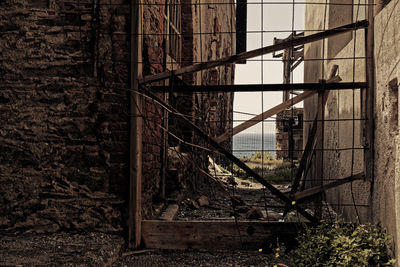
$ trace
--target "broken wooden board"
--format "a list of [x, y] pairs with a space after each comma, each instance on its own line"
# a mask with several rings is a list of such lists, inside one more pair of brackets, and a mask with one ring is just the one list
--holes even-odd
[[170, 221], [174, 220], [176, 216], [179, 209], [179, 206], [176, 204], [170, 204], [172, 205], [168, 205], [168, 206], [162, 214], [161, 213], [160, 219], [166, 221]]
[[296, 201], [306, 198], [310, 197], [315, 196], [326, 190], [339, 186], [346, 183], [352, 182], [352, 181], [365, 179], [365, 174], [363, 173], [359, 173], [354, 175], [340, 179], [333, 181], [317, 186], [305, 190], [294, 194], [292, 195], [292, 199]]
[[252, 221], [171, 221], [145, 220], [142, 223], [142, 235], [144, 242], [146, 248], [165, 249], [228, 249], [257, 250], [261, 248], [269, 248], [271, 243], [275, 247], [278, 238], [280, 243], [286, 243], [286, 245], [292, 245], [295, 238], [304, 225], [296, 222], [274, 222]]

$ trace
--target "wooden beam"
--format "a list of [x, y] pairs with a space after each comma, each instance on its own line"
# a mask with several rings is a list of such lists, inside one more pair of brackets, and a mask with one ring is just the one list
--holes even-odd
[[301, 57], [299, 60], [292, 65], [291, 69], [292, 73], [304, 60], [304, 57]]
[[292, 106], [317, 93], [317, 91], [307, 91], [288, 100], [262, 113], [250, 119], [235, 127], [230, 131], [224, 133], [216, 138], [216, 141], [220, 143], [228, 139], [231, 135], [235, 135], [259, 123], [263, 120], [267, 119], [272, 116]]
[[[319, 92], [318, 95], [317, 128], [318, 129], [315, 136], [316, 141], [315, 160], [315, 174], [314, 179], [311, 180], [311, 186], [317, 187], [321, 187], [323, 184], [323, 179], [324, 171], [323, 166], [324, 152], [323, 147], [324, 149], [324, 129], [325, 109], [324, 92]], [[315, 213], [314, 213], [317, 218], [322, 218], [322, 198], [319, 194], [314, 201], [314, 209]], [[327, 100], [329, 92], [329, 90], [326, 97]]]
[[336, 180], [336, 181], [329, 182], [322, 185], [316, 186], [298, 193], [291, 195], [291, 198], [296, 201], [297, 201], [314, 196], [315, 196], [326, 190], [351, 182], [356, 180], [360, 180], [365, 178], [365, 174], [363, 173], [358, 173], [358, 174], [344, 178]]
[[366, 89], [363, 95], [365, 100], [364, 107], [365, 105], [365, 116], [367, 119], [365, 122], [363, 131], [364, 139], [364, 170], [366, 175], [366, 179], [373, 182], [374, 176], [374, 156], [375, 158], [374, 149], [375, 127], [374, 118], [375, 96], [375, 76], [374, 47], [374, 0], [368, 0], [368, 19], [370, 23], [365, 33], [366, 44], [366, 80], [368, 84], [368, 89]]
[[169, 221], [173, 221], [175, 218], [179, 209], [179, 206], [176, 204], [170, 204], [172, 205], [168, 205], [164, 212], [161, 214], [160, 219], [160, 220]]
[[[292, 106], [317, 93], [319, 91], [308, 91], [298, 95], [272, 108], [246, 121], [235, 127], [230, 131], [228, 131], [221, 135], [216, 138], [217, 141], [221, 143], [227, 139], [232, 135], [235, 135], [257, 124], [263, 120], [265, 120], [274, 115]], [[333, 81], [339, 81], [341, 80], [339, 76], [336, 76], [328, 81], [327, 85]]]
[[224, 65], [241, 61], [277, 51], [296, 46], [316, 41], [350, 31], [368, 27], [368, 20], [363, 20], [357, 22], [345, 25], [335, 28], [302, 37], [292, 39], [272, 45], [226, 57], [216, 61], [210, 61], [183, 67], [174, 71], [169, 71], [147, 76], [140, 80], [140, 84], [144, 84], [158, 81], [170, 78], [172, 76], [179, 76], [187, 73], [191, 73]]
[[304, 226], [299, 223], [285, 222], [242, 221], [235, 222], [234, 220], [228, 221], [170, 221], [144, 220], [142, 223], [144, 244], [146, 248], [163, 249], [220, 249], [229, 250], [233, 249], [252, 250], [257, 250], [261, 248], [269, 248], [270, 244], [276, 245], [277, 239], [286, 244], [294, 242], [297, 235]]
[[139, 0], [131, 0], [131, 41], [131, 62], [130, 85], [131, 89], [130, 98], [130, 112], [132, 115], [130, 118], [130, 131], [129, 135], [130, 145], [130, 160], [129, 177], [130, 181], [129, 194], [129, 208], [128, 231], [128, 245], [132, 248], [139, 248], [141, 241], [142, 199], [142, 119], [140, 115], [141, 113], [141, 98], [138, 93], [138, 78], [142, 76], [142, 66], [137, 62], [142, 62], [141, 53], [142, 36], [141, 32], [142, 16]]
[[[310, 131], [308, 136], [306, 145], [296, 173], [295, 179], [293, 181], [291, 190], [291, 194], [294, 194], [298, 189], [300, 182], [301, 179], [303, 175], [304, 171], [311, 156], [315, 141], [315, 135], [316, 137], [318, 126], [317, 128], [318, 120], [318, 114], [317, 114], [314, 120]], [[338, 68], [338, 65], [333, 65], [328, 79], [327, 84], [330, 84], [335, 79]], [[323, 106], [325, 107], [329, 94], [329, 91], [326, 91], [326, 95], [325, 93], [324, 98]]]
[[[176, 113], [185, 124], [193, 130], [199, 137], [203, 139], [207, 142], [218, 151], [244, 171], [251, 177], [266, 187], [271, 193], [277, 197], [282, 201], [288, 205], [292, 203], [290, 199], [278, 189], [264, 179], [257, 173], [238, 158], [234, 156], [231, 152], [226, 149], [221, 145], [215, 139], [211, 137], [201, 129], [174, 108], [165, 102], [153, 93], [148, 89], [142, 85], [142, 88], [147, 95], [152, 98], [171, 111]], [[295, 204], [293, 207], [295, 209], [302, 215], [307, 219], [314, 223], [318, 222], [315, 218], [301, 207]]]
[[[347, 90], [357, 88], [367, 88], [367, 82], [332, 82], [330, 83], [302, 83], [280, 84], [250, 84], [228, 85], [174, 85], [173, 92], [261, 92], [261, 91], [265, 92], [269, 91], [274, 92], [286, 91], [299, 90], [307, 91], [324, 90]], [[152, 90], [158, 92], [170, 92], [172, 87], [168, 86], [152, 86]]]

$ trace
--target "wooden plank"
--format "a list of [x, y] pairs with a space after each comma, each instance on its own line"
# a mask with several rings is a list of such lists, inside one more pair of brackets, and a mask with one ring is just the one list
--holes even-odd
[[[292, 98], [254, 117], [240, 124], [235, 127], [230, 131], [228, 131], [221, 135], [216, 138], [217, 141], [221, 143], [227, 139], [232, 135], [235, 135], [257, 124], [263, 120], [265, 120], [274, 115], [292, 106], [317, 93], [319, 91], [307, 91]], [[339, 76], [336, 76], [327, 81], [327, 84], [341, 80]]]
[[161, 215], [160, 218], [160, 220], [170, 221], [174, 220], [176, 216], [179, 209], [179, 206], [176, 204], [170, 204], [172, 205], [168, 205], [168, 206], [165, 210]]
[[374, 0], [368, 0], [368, 19], [370, 23], [366, 31], [366, 80], [368, 84], [368, 89], [366, 89], [364, 95], [365, 103], [363, 103], [366, 108], [365, 113], [367, 119], [365, 122], [363, 131], [364, 133], [364, 170], [366, 175], [366, 179], [373, 182], [374, 176], [374, 148], [375, 128], [374, 117], [375, 95], [375, 73], [374, 50]]
[[[315, 160], [315, 175], [311, 181], [311, 186], [317, 187], [321, 187], [323, 184], [323, 177], [324, 173], [323, 169], [324, 145], [324, 129], [325, 107], [324, 96], [324, 92], [318, 92], [318, 100], [317, 123], [317, 131], [315, 137], [316, 141]], [[322, 198], [319, 194], [314, 201], [314, 211], [317, 218], [322, 218]]]
[[303, 227], [300, 223], [278, 222], [248, 221], [184, 221], [172, 221], [172, 222], [152, 220], [144, 220], [142, 223], [144, 244], [146, 248], [165, 249], [233, 249], [256, 250], [263, 248], [269, 248], [270, 243], [275, 245], [278, 237], [280, 242], [293, 242], [299, 231]]
[[[297, 191], [302, 177], [308, 162], [312, 154], [313, 146], [314, 148], [315, 137], [317, 133], [317, 128], [318, 114], [317, 114], [313, 123], [307, 139], [307, 142], [301, 159], [299, 164], [299, 168], [297, 170], [295, 178], [292, 184], [291, 193], [292, 194], [293, 194]], [[336, 73], [338, 69], [338, 65], [333, 65], [328, 79], [327, 84], [331, 83], [336, 82], [337, 76], [340, 80], [340, 77], [336, 75]], [[329, 94], [329, 91], [326, 91], [324, 98], [323, 106], [325, 107]]]
[[[215, 139], [211, 137], [201, 129], [171, 106], [166, 103], [147, 88], [142, 86], [142, 88], [147, 95], [157, 101], [166, 108], [167, 108], [171, 111], [176, 113], [185, 124], [192, 129], [201, 138], [207, 142], [218, 151], [244, 171], [251, 177], [263, 185], [274, 195], [287, 204], [291, 204], [291, 200], [277, 188], [268, 182], [264, 179], [257, 173], [229, 151], [219, 144]], [[294, 205], [294, 209], [295, 209], [302, 215], [307, 219], [314, 223], [317, 223], [317, 220], [310, 214], [301, 207], [297, 205]]]
[[[174, 85], [173, 92], [262, 92], [260, 91], [267, 92], [267, 91], [274, 92], [286, 91], [299, 90], [305, 91], [326, 90], [347, 90], [357, 88], [367, 88], [367, 82], [332, 82], [323, 84], [319, 83], [302, 83], [280, 84], [249, 84], [227, 85]], [[170, 92], [171, 90], [170, 86], [152, 86], [152, 90], [158, 92]]]
[[326, 190], [351, 182], [356, 180], [360, 180], [365, 178], [365, 174], [363, 173], [358, 173], [358, 174], [344, 178], [335, 181], [329, 182], [319, 186], [313, 187], [309, 189], [291, 195], [291, 198], [296, 201], [297, 201], [314, 196], [315, 196]]
[[324, 31], [302, 37], [292, 39], [272, 45], [226, 57], [216, 61], [211, 61], [198, 63], [178, 69], [174, 71], [169, 71], [147, 76], [139, 80], [140, 84], [144, 84], [162, 80], [170, 78], [172, 76], [178, 76], [183, 74], [196, 72], [201, 70], [213, 68], [219, 66], [237, 62], [278, 51], [291, 47], [297, 46], [327, 38], [346, 32], [368, 27], [368, 21], [366, 20], [359, 21]]
[[130, 118], [130, 134], [129, 138], [130, 142], [130, 157], [129, 161], [130, 166], [129, 173], [130, 178], [129, 197], [129, 208], [128, 231], [128, 244], [130, 248], [139, 248], [141, 241], [142, 199], [142, 119], [140, 115], [141, 113], [141, 98], [138, 93], [138, 78], [142, 76], [142, 66], [137, 62], [142, 62], [141, 54], [142, 48], [141, 49], [142, 40], [141, 29], [142, 9], [141, 11], [139, 0], [132, 0], [131, 3], [131, 58], [131, 63], [130, 84], [131, 88], [130, 99], [130, 112], [132, 115]]

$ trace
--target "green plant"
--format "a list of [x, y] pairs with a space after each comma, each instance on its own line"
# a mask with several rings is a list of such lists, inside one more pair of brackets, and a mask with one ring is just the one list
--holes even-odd
[[391, 238], [379, 226], [373, 225], [363, 225], [352, 223], [346, 223], [342, 218], [332, 224], [324, 223], [312, 228], [307, 228], [298, 238], [299, 245], [292, 255], [294, 266], [366, 266], [390, 266], [395, 262], [389, 255]]

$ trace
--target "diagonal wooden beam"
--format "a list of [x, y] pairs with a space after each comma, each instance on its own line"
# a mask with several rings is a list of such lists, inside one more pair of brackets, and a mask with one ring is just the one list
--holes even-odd
[[293, 200], [298, 201], [307, 198], [315, 196], [326, 190], [339, 186], [343, 184], [351, 182], [357, 180], [361, 180], [365, 178], [365, 174], [363, 173], [358, 173], [358, 174], [326, 183], [320, 186], [313, 187], [308, 189], [301, 192], [296, 193], [290, 196]]
[[293, 105], [298, 103], [311, 96], [317, 93], [319, 91], [307, 91], [284, 102], [258, 115], [246, 121], [235, 127], [230, 131], [228, 131], [221, 135], [216, 138], [216, 141], [220, 143], [224, 141], [230, 137], [230, 136], [235, 135], [245, 130], [278, 113], [288, 108]]
[[[274, 107], [248, 120], [235, 127], [230, 131], [228, 131], [221, 135], [216, 138], [217, 142], [222, 142], [229, 138], [230, 136], [235, 135], [259, 123], [264, 120], [265, 120], [274, 115], [300, 102], [309, 97], [318, 93], [318, 90], [308, 91], [300, 94]], [[338, 75], [329, 80], [328, 83], [339, 82], [341, 79]], [[320, 84], [320, 87], [323, 88], [324, 84]]]
[[274, 195], [284, 202], [287, 205], [291, 205], [302, 215], [312, 223], [317, 223], [316, 218], [310, 214], [301, 207], [297, 205], [292, 205], [291, 199], [290, 199], [278, 189], [269, 183], [253, 170], [238, 158], [236, 157], [229, 151], [219, 144], [215, 139], [211, 137], [201, 129], [193, 123], [178, 111], [154, 94], [148, 89], [143, 86], [141, 86], [145, 93], [150, 97], [165, 107], [174, 112], [193, 130], [194, 130], [199, 137], [203, 139], [207, 142], [219, 152], [225, 156], [231, 161], [244, 171], [250, 176], [263, 185]]
[[219, 66], [237, 62], [282, 50], [288, 48], [316, 41], [350, 31], [368, 27], [368, 23], [367, 19], [335, 28], [302, 37], [292, 39], [272, 45], [226, 57], [216, 61], [209, 61], [201, 63], [198, 63], [178, 69], [173, 71], [169, 71], [147, 76], [146, 76], [139, 80], [140, 85], [167, 79], [173, 76], [196, 72], [201, 70], [213, 68]]
[[[318, 115], [319, 114], [317, 114], [314, 120], [310, 131], [308, 137], [306, 145], [301, 159], [299, 164], [299, 168], [297, 170], [295, 178], [292, 184], [291, 193], [292, 194], [293, 194], [297, 191], [306, 166], [309, 159], [312, 153], [315, 141], [315, 136], [317, 135]], [[333, 65], [327, 83], [331, 83], [334, 78], [339, 76], [335, 76], [338, 68], [338, 65]], [[329, 95], [329, 91], [325, 91], [323, 101], [323, 108], [324, 108], [327, 101], [327, 99]]]

